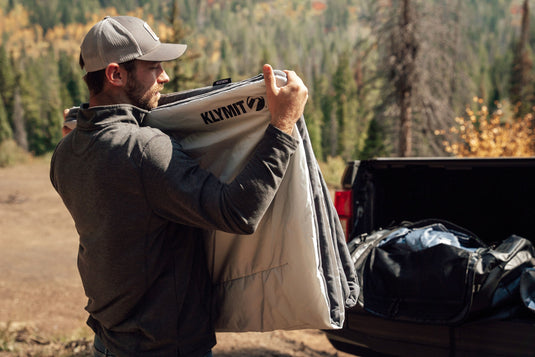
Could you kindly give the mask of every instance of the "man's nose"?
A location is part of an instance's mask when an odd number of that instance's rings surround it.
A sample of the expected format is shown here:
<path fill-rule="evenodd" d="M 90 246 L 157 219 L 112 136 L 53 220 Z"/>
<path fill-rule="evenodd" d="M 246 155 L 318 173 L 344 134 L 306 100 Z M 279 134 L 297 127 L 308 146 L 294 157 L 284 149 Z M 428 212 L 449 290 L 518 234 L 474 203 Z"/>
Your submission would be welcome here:
<path fill-rule="evenodd" d="M 158 83 L 168 83 L 170 79 L 165 70 L 164 69 L 160 75 L 159 75 L 158 79 Z"/>

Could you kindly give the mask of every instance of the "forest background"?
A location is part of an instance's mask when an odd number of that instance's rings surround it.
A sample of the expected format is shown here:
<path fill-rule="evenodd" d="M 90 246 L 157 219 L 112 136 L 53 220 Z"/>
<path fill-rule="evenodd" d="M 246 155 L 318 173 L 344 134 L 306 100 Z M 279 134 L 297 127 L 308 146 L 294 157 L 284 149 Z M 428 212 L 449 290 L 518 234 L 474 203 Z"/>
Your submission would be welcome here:
<path fill-rule="evenodd" d="M 29 153 L 36 156 L 50 154 L 60 138 L 64 109 L 87 101 L 88 95 L 78 63 L 79 44 L 90 27 L 106 15 L 130 14 L 145 19 L 159 35 L 162 41 L 188 43 L 188 52 L 182 59 L 164 65 L 172 80 L 165 91 L 177 91 L 206 86 L 221 78 L 245 79 L 260 73 L 262 64 L 270 62 L 275 68 L 295 70 L 308 86 L 310 95 L 304 114 L 317 159 L 335 172 L 346 160 L 385 156 L 533 156 L 532 109 L 535 103 L 535 85 L 533 81 L 532 50 L 535 39 L 528 0 L 123 0 L 0 0 L 0 166 L 9 165 Z"/>

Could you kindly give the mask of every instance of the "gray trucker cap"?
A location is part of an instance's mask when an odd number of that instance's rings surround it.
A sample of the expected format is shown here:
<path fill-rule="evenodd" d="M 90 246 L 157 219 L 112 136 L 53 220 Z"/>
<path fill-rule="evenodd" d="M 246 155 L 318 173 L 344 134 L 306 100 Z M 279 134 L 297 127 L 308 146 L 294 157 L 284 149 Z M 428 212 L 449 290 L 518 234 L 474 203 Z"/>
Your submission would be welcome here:
<path fill-rule="evenodd" d="M 161 43 L 158 37 L 145 21 L 135 17 L 127 16 L 110 17 L 108 16 L 92 27 L 86 35 L 81 45 L 81 54 L 86 72 L 92 72 L 104 69 L 110 63 L 122 63 L 135 59 L 149 61 L 163 62 L 173 60 L 181 56 L 185 51 L 187 46 L 183 44 L 179 44 Z"/>

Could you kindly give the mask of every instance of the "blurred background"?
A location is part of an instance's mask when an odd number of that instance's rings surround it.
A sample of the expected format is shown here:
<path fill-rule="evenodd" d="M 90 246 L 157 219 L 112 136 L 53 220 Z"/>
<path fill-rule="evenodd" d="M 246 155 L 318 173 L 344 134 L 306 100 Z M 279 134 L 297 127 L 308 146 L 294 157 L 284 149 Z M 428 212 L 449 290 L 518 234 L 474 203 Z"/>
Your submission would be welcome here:
<path fill-rule="evenodd" d="M 279 69 L 292 69 L 300 74 L 311 92 L 305 115 L 316 155 L 329 182 L 337 183 L 346 160 L 388 156 L 533 156 L 532 109 L 535 102 L 533 76 L 532 49 L 535 37 L 530 0 L 121 0 L 0 0 L 0 167 L 26 159 L 27 155 L 40 156 L 50 154 L 60 137 L 64 109 L 87 101 L 88 96 L 78 64 L 79 44 L 89 28 L 106 15 L 132 15 L 145 19 L 163 40 L 189 44 L 187 55 L 165 67 L 172 80 L 166 91 L 179 91 L 209 85 L 217 79 L 231 77 L 234 82 L 261 73 L 261 64 L 268 63 Z"/>

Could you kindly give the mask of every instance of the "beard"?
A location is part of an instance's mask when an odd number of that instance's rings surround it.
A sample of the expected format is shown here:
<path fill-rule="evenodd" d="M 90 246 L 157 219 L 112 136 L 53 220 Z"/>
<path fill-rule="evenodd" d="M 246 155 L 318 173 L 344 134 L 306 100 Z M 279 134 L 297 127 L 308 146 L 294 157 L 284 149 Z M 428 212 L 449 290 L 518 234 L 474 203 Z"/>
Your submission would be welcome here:
<path fill-rule="evenodd" d="M 159 92 L 163 89 L 163 85 L 154 84 L 154 85 L 147 89 L 140 84 L 139 83 L 133 71 L 126 85 L 125 90 L 127 96 L 130 100 L 133 105 L 142 109 L 146 110 L 150 110 L 156 108 L 158 104 L 159 96 L 160 98 Z"/>

